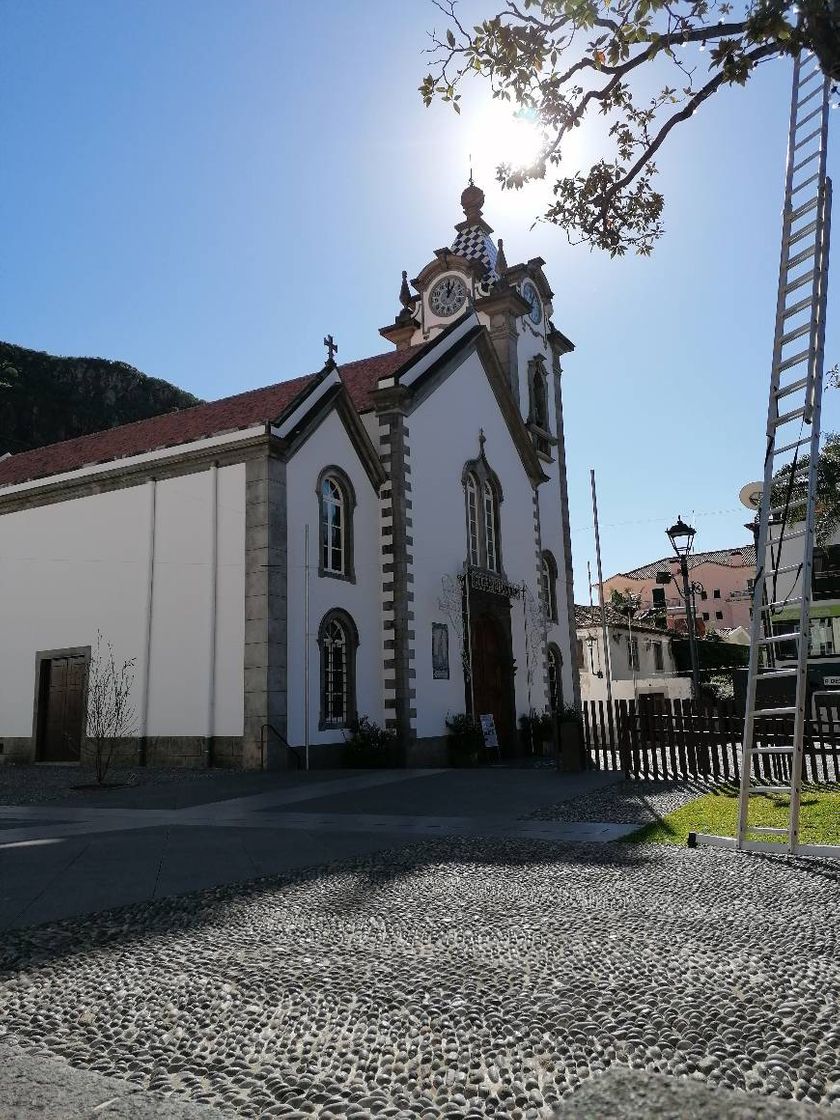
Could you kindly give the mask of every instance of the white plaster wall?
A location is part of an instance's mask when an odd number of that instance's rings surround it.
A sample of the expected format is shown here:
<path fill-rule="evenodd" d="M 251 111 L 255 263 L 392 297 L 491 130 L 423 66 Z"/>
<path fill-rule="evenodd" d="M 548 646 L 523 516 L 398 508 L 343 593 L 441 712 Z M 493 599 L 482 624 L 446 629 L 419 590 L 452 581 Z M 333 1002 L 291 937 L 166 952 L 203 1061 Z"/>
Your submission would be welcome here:
<path fill-rule="evenodd" d="M 412 493 L 416 695 L 418 737 L 444 735 L 446 715 L 465 711 L 465 687 L 458 640 L 450 619 L 439 609 L 442 576 L 456 577 L 467 554 L 464 494 L 461 478 L 465 463 L 479 455 L 479 428 L 485 429 L 487 462 L 499 477 L 505 497 L 500 508 L 502 561 L 505 575 L 513 583 L 527 582 L 533 594 L 537 594 L 532 488 L 477 354 L 473 353 L 408 416 Z M 517 716 L 528 709 L 525 641 L 521 602 L 514 600 L 511 613 L 515 658 L 518 669 L 515 678 Z M 431 630 L 433 621 L 449 624 L 450 680 L 435 680 L 432 673 Z M 541 709 L 546 701 L 540 681 L 532 690 L 532 705 Z"/>
<path fill-rule="evenodd" d="M 293 456 L 287 466 L 288 534 L 288 717 L 287 738 L 293 746 L 304 742 L 304 650 L 308 648 L 310 671 L 310 742 L 314 744 L 341 742 L 341 732 L 333 728 L 320 731 L 320 653 L 317 641 L 319 623 L 330 608 L 341 607 L 351 615 L 359 632 L 359 645 L 356 657 L 356 693 L 358 713 L 383 724 L 382 677 L 382 640 L 380 598 L 381 578 L 378 497 L 339 416 L 334 410 Z M 352 481 L 357 504 L 354 513 L 354 556 L 355 582 L 318 576 L 319 510 L 316 488 L 319 473 L 329 464 L 340 467 Z M 308 643 L 304 639 L 304 598 L 305 592 L 304 527 L 308 521 L 310 528 L 310 633 Z"/>
<path fill-rule="evenodd" d="M 150 487 L 145 484 L 0 516 L 0 734 L 23 737 L 31 734 L 37 651 L 95 645 L 97 629 L 112 643 L 117 660 L 137 658 L 135 700 L 139 717 L 143 684 L 148 570 Z M 148 735 L 202 735 L 207 733 L 210 614 L 210 471 L 157 482 L 155 567 Z M 219 470 L 220 528 L 224 566 L 219 585 L 220 653 L 217 669 L 216 734 L 242 734 L 242 655 L 244 632 L 244 466 Z"/>
<path fill-rule="evenodd" d="M 669 699 L 689 699 L 691 691 L 691 683 L 688 677 L 676 675 L 676 667 L 669 639 L 646 632 L 634 634 L 638 641 L 639 665 L 634 688 L 633 673 L 629 663 L 628 632 L 609 628 L 609 637 L 613 699 L 630 699 L 649 693 L 663 693 Z M 581 685 L 582 700 L 607 700 L 606 661 L 603 650 L 603 638 L 599 628 L 580 629 L 577 637 L 583 641 L 583 662 L 580 673 Z M 663 655 L 663 667 L 661 671 L 655 668 L 653 643 L 661 643 Z M 591 671 L 589 645 L 586 639 L 591 635 L 595 640 L 591 650 L 595 673 Z M 604 673 L 603 677 L 596 676 L 599 669 Z"/>

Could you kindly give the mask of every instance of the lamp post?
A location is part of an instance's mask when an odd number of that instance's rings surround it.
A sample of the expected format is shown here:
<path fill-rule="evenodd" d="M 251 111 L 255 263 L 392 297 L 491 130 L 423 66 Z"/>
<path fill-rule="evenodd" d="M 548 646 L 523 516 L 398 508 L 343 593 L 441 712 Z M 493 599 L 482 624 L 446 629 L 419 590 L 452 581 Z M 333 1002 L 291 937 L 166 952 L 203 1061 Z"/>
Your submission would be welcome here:
<path fill-rule="evenodd" d="M 687 558 L 691 550 L 696 532 L 694 528 L 683 522 L 680 516 L 675 524 L 665 531 L 680 562 L 688 632 L 692 672 L 692 698 L 695 702 L 699 699 L 700 691 L 695 625 L 695 615 L 691 589 L 689 583 Z"/>

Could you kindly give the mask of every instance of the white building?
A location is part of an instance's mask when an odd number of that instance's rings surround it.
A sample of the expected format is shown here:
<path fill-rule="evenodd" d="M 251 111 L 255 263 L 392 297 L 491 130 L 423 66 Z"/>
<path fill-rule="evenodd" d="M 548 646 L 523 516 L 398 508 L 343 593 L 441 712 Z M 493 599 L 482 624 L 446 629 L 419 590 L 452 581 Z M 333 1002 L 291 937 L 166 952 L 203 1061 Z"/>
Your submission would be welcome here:
<path fill-rule="evenodd" d="M 607 606 L 607 633 L 609 645 L 609 661 L 605 653 L 600 608 L 576 605 L 577 649 L 582 699 L 607 701 L 608 697 L 607 684 L 608 666 L 610 667 L 613 699 L 655 702 L 661 700 L 689 699 L 691 694 L 691 677 L 679 675 L 672 649 L 672 634 L 668 631 L 640 623 L 628 623 L 627 618 L 611 606 Z"/>
<path fill-rule="evenodd" d="M 517 716 L 553 704 L 578 702 L 560 360 L 574 346 L 552 323 L 552 295 L 540 257 L 509 268 L 482 215 L 483 193 L 471 184 L 461 196 L 465 214 L 451 248 L 438 250 L 409 287 L 404 273 L 399 315 L 381 332 L 397 349 L 338 367 L 331 357 L 320 373 L 4 459 L 0 468 L 0 760 L 76 758 L 86 724 L 86 681 L 98 631 L 113 644 L 115 657 L 136 659 L 136 734 L 125 753 L 149 764 L 281 766 L 306 737 L 305 663 L 309 662 L 308 720 L 313 766 L 339 762 L 346 727 L 359 714 L 398 729 L 408 765 L 442 761 L 448 713 L 493 713 L 501 741 L 513 751 Z M 305 636 L 305 526 L 310 531 L 309 636 Z"/>

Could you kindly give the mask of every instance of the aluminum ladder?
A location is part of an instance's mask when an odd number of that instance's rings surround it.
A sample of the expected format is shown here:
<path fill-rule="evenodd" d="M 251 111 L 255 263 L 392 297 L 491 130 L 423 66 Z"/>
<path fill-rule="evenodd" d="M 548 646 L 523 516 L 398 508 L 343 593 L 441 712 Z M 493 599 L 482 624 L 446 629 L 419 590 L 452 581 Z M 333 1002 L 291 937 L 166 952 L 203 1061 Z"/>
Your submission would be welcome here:
<path fill-rule="evenodd" d="M 779 281 L 767 425 L 767 438 L 757 546 L 737 834 L 735 838 L 696 834 L 696 844 L 754 851 L 840 857 L 840 846 L 803 844 L 799 839 L 800 809 L 805 723 L 817 475 L 819 452 L 832 184 L 826 173 L 830 83 L 812 52 L 803 52 L 795 58 L 789 128 Z M 786 794 L 790 798 L 787 828 L 764 826 L 751 822 L 751 797 L 768 793 Z M 789 783 L 753 784 L 753 763 L 761 754 L 788 757 Z M 763 707 L 759 683 L 795 677 L 795 699 L 792 706 Z M 762 720 L 793 717 L 792 744 L 759 745 Z M 793 633 L 774 629 L 773 623 L 783 611 L 788 619 L 795 608 L 799 622 Z M 785 643 L 796 645 L 795 667 L 782 666 Z M 784 842 L 756 839 L 764 834 L 778 834 Z"/>

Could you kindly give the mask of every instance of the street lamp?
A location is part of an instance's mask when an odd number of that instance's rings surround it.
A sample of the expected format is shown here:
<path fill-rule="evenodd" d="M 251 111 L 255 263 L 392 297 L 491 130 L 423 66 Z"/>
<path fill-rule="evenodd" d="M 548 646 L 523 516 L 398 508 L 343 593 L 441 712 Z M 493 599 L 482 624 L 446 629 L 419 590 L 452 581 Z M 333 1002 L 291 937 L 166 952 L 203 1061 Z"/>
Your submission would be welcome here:
<path fill-rule="evenodd" d="M 697 701 L 700 695 L 699 674 L 696 641 L 694 604 L 689 583 L 687 558 L 691 550 L 696 533 L 695 529 L 684 522 L 680 516 L 675 524 L 665 531 L 679 560 L 683 584 L 692 671 L 692 698 Z"/>

